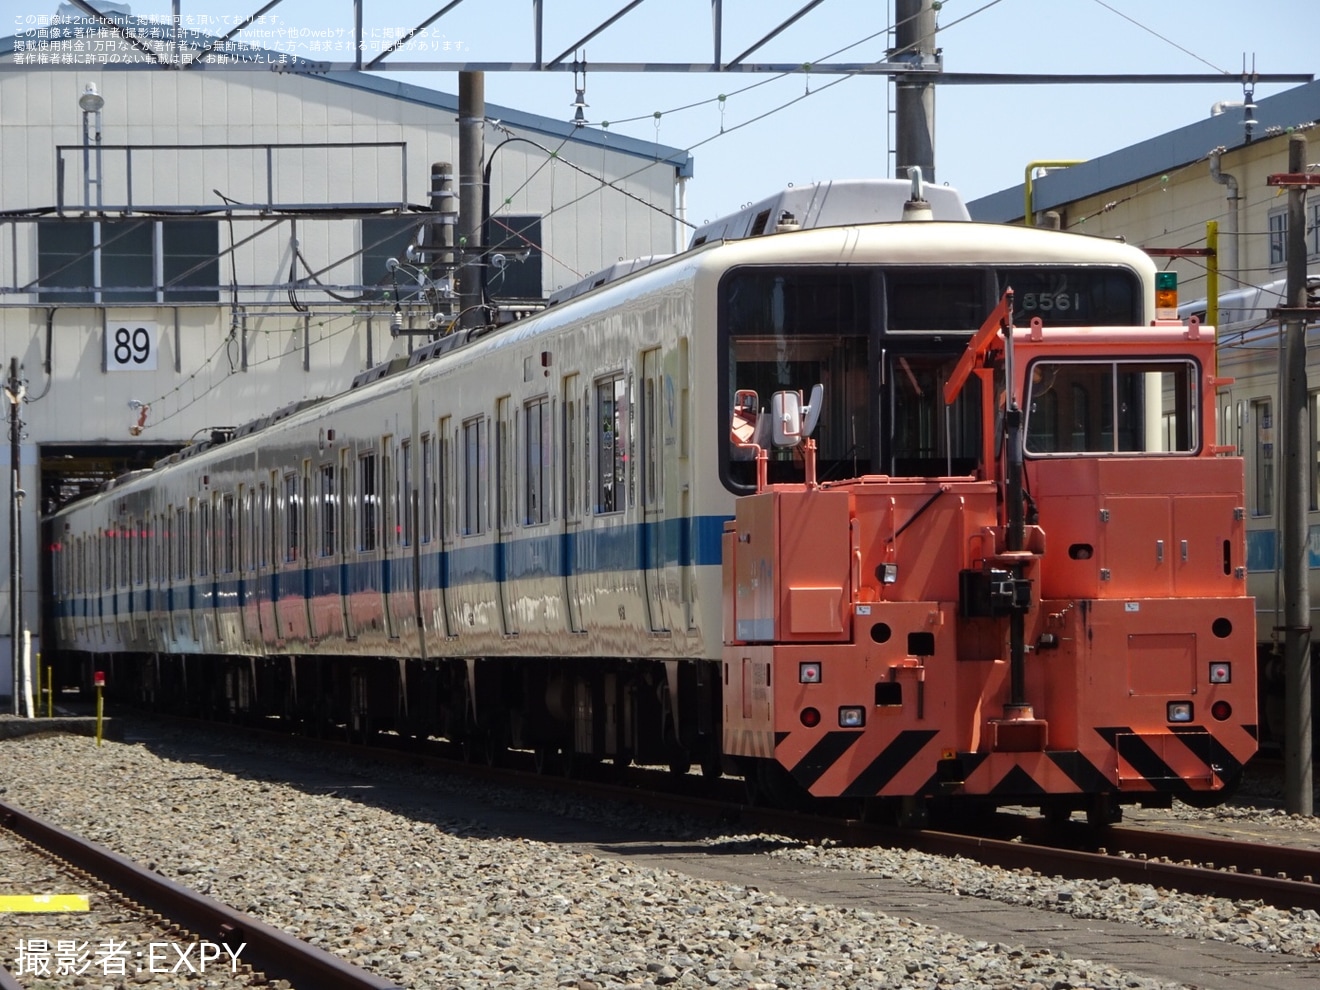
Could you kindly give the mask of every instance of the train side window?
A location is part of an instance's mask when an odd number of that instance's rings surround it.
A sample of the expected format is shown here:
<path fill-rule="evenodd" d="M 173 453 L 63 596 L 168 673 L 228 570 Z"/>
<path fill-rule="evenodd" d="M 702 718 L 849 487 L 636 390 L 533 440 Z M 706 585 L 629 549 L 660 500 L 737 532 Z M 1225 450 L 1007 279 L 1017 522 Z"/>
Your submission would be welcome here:
<path fill-rule="evenodd" d="M 186 508 L 180 507 L 175 509 L 175 518 L 173 530 L 171 536 L 173 542 L 174 558 L 174 572 L 176 580 L 181 580 L 187 578 L 187 513 Z"/>
<path fill-rule="evenodd" d="M 434 526 L 436 495 L 434 459 L 434 439 L 429 433 L 421 436 L 420 466 L 421 470 L 420 493 L 420 542 L 429 545 L 434 539 Z"/>
<path fill-rule="evenodd" d="M 197 507 L 198 511 L 198 538 L 197 571 L 198 576 L 207 576 L 210 572 L 211 548 L 212 541 L 211 508 L 209 501 L 205 500 L 200 500 Z"/>
<path fill-rule="evenodd" d="M 335 465 L 321 465 L 320 472 L 320 519 L 321 523 L 320 554 L 323 558 L 335 555 L 336 549 L 338 499 L 335 481 Z"/>
<path fill-rule="evenodd" d="M 493 496 L 495 500 L 497 529 L 501 532 L 508 532 L 515 512 L 512 505 L 517 494 L 512 481 L 513 452 L 516 440 L 511 420 L 509 396 L 498 398 L 496 403 L 495 466 L 496 473 Z"/>
<path fill-rule="evenodd" d="M 395 501 L 397 516 L 401 524 L 397 529 L 401 536 L 402 546 L 411 547 L 414 541 L 413 526 L 412 496 L 413 488 L 412 446 L 410 441 L 404 440 L 401 446 L 401 452 L 399 476 L 396 480 L 395 493 Z"/>
<path fill-rule="evenodd" d="M 463 535 L 478 535 L 484 533 L 487 525 L 486 494 L 486 438 L 485 419 L 476 418 L 463 423 L 464 486 L 463 505 Z"/>
<path fill-rule="evenodd" d="M 547 522 L 550 517 L 548 501 L 551 488 L 551 468 L 552 462 L 550 405 L 548 397 L 543 396 L 526 403 L 525 408 L 525 507 L 524 524 L 535 525 Z"/>
<path fill-rule="evenodd" d="M 297 474 L 289 471 L 284 478 L 284 503 L 285 545 L 284 562 L 293 562 L 298 560 L 300 515 L 300 503 Z"/>
<path fill-rule="evenodd" d="M 146 517 L 137 521 L 135 544 L 137 555 L 136 567 L 134 572 L 135 584 L 140 586 L 145 584 L 148 579 L 147 567 L 148 563 L 148 546 Z"/>
<path fill-rule="evenodd" d="M 450 417 L 443 417 L 440 422 L 437 440 L 437 485 L 438 489 L 437 510 L 437 533 L 442 540 L 451 536 L 450 521 L 453 517 L 451 498 L 452 468 L 452 458 L 450 437 L 452 428 Z"/>
<path fill-rule="evenodd" d="M 376 550 L 378 509 L 376 469 L 376 456 L 374 452 L 360 455 L 358 465 L 358 549 L 362 552 L 370 552 Z"/>
<path fill-rule="evenodd" d="M 630 433 L 625 379 L 621 374 L 596 381 L 596 412 L 597 434 L 596 440 L 595 511 L 600 514 L 622 511 L 626 506 L 628 444 Z"/>
<path fill-rule="evenodd" d="M 562 406 L 563 414 L 565 505 L 566 518 L 576 518 L 578 511 L 578 491 L 579 439 L 578 432 L 579 406 L 571 381 L 566 384 Z"/>
<path fill-rule="evenodd" d="M 236 499 L 234 494 L 226 493 L 222 500 L 222 571 L 227 574 L 233 574 L 236 568 L 236 549 L 237 538 L 236 515 Z"/>
<path fill-rule="evenodd" d="M 641 393 L 640 425 L 641 439 L 641 485 L 643 505 L 649 508 L 656 506 L 659 493 L 659 479 L 661 423 L 659 405 L 659 389 L 656 371 L 660 356 L 659 350 L 653 350 L 643 355 L 643 375 Z"/>
<path fill-rule="evenodd" d="M 259 487 L 258 499 L 254 514 L 254 541 L 256 552 L 256 562 L 258 567 L 265 568 L 269 561 L 270 538 L 269 531 L 269 526 L 271 518 L 270 499 L 270 490 L 266 484 L 262 483 Z"/>
<path fill-rule="evenodd" d="M 250 573 L 253 567 L 252 534 L 253 494 L 251 487 L 241 486 L 238 504 L 238 516 L 236 522 L 238 533 L 238 567 L 241 574 Z"/>
<path fill-rule="evenodd" d="M 1274 483 L 1274 432 L 1271 399 L 1258 399 L 1251 402 L 1251 418 L 1255 432 L 1254 457 L 1253 514 L 1259 516 L 1271 515 L 1273 511 Z"/>

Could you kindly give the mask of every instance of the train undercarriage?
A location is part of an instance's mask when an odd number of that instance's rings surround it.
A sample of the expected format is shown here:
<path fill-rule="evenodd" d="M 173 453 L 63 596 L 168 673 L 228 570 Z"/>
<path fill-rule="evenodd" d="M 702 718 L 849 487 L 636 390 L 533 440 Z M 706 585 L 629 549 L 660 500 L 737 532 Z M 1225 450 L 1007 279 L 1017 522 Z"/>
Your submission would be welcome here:
<path fill-rule="evenodd" d="M 530 751 L 539 770 L 572 774 L 598 763 L 659 765 L 684 774 L 695 765 L 711 776 L 723 772 L 720 749 L 718 664 L 709 663 L 604 658 L 587 663 L 550 658 L 386 659 L 292 655 L 269 657 L 116 654 L 97 658 L 97 667 L 105 673 L 108 697 L 143 708 L 213 720 L 277 724 L 311 735 L 366 743 L 382 736 L 449 740 L 471 761 L 497 764 L 509 750 Z M 91 657 L 84 655 L 74 661 L 80 672 L 64 680 L 91 685 Z"/>

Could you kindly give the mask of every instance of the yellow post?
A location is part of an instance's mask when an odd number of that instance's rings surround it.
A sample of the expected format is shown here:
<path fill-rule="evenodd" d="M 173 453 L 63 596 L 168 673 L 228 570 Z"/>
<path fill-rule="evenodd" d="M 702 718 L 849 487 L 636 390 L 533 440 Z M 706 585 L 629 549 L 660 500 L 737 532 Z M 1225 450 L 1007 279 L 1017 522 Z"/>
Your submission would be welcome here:
<path fill-rule="evenodd" d="M 1218 298 L 1219 294 L 1219 272 L 1217 252 L 1218 248 L 1218 222 L 1211 220 L 1206 223 L 1207 271 L 1207 313 L 1205 322 L 1209 325 L 1217 327 L 1219 323 Z"/>
<path fill-rule="evenodd" d="M 53 665 L 48 665 L 46 669 L 47 718 L 53 718 Z"/>
<path fill-rule="evenodd" d="M 1039 160 L 1031 162 L 1026 166 L 1024 180 L 1024 226 L 1030 227 L 1034 225 L 1033 172 L 1038 168 L 1056 168 L 1069 167 L 1084 163 L 1086 160 L 1061 159 L 1057 160 Z"/>

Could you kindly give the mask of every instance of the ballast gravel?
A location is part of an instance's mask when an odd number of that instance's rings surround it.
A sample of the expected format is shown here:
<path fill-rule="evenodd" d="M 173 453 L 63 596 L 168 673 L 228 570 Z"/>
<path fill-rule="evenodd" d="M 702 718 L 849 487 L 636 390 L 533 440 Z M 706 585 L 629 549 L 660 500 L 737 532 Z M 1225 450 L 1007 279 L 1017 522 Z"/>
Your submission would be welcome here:
<path fill-rule="evenodd" d="M 766 835 L 696 837 L 691 822 L 666 822 L 652 811 L 598 806 L 375 767 L 360 772 L 404 784 L 416 797 L 388 804 L 288 784 L 248 761 L 232 738 L 214 745 L 235 756 L 219 770 L 195 732 L 97 748 L 81 737 L 33 737 L 0 742 L 0 793 L 11 802 L 412 989 L 729 987 L 744 990 L 929 987 L 1142 990 L 1178 986 L 1047 951 L 973 940 L 897 917 L 791 899 L 751 887 L 708 881 L 492 831 L 471 810 L 470 795 L 515 806 L 529 815 L 574 813 L 652 834 L 666 834 L 841 870 L 863 870 L 944 891 L 1144 925 L 1186 935 L 1311 957 L 1320 943 L 1320 918 L 1312 911 L 1287 911 L 1106 881 L 1062 881 L 913 852 L 817 846 Z M 446 815 L 447 802 L 465 813 Z"/>

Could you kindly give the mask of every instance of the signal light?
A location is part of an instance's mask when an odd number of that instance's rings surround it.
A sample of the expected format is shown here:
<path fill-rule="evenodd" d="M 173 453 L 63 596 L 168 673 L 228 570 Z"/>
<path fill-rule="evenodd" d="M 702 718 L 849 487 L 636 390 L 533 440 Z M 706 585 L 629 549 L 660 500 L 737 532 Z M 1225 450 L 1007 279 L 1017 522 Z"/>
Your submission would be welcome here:
<path fill-rule="evenodd" d="M 859 706 L 839 707 L 838 714 L 838 725 L 842 728 L 862 728 L 865 723 L 865 709 Z"/>
<path fill-rule="evenodd" d="M 1189 701 L 1173 701 L 1167 703 L 1167 721 L 1175 723 L 1182 723 L 1191 722 L 1193 717 L 1193 704 Z"/>
<path fill-rule="evenodd" d="M 1229 702 L 1223 700 L 1219 700 L 1212 704 L 1210 711 L 1213 718 L 1219 721 L 1226 721 L 1232 715 L 1232 708 Z"/>
<path fill-rule="evenodd" d="M 1177 320 L 1178 312 L 1177 272 L 1172 271 L 1165 271 L 1156 273 L 1156 283 L 1155 300 L 1156 306 L 1155 319 L 1160 320 Z"/>
<path fill-rule="evenodd" d="M 805 684 L 816 684 L 821 682 L 822 672 L 822 664 L 818 661 L 811 662 L 801 662 L 799 665 L 799 682 Z"/>
<path fill-rule="evenodd" d="M 1231 683 L 1231 663 L 1227 662 L 1212 662 L 1209 668 L 1209 682 L 1213 684 L 1224 684 Z"/>
<path fill-rule="evenodd" d="M 805 727 L 812 728 L 818 725 L 821 717 L 819 712 L 816 708 L 809 707 L 804 709 L 800 713 L 800 720 Z"/>

